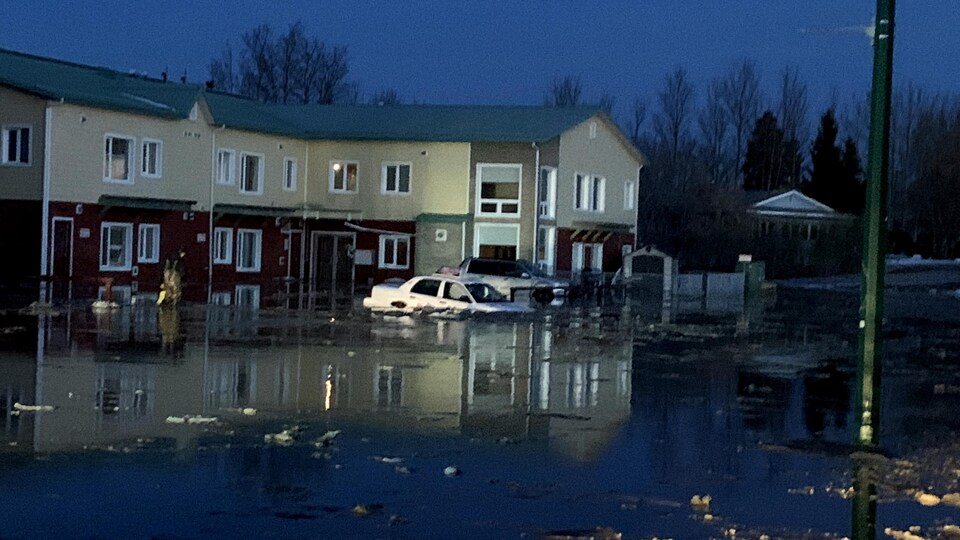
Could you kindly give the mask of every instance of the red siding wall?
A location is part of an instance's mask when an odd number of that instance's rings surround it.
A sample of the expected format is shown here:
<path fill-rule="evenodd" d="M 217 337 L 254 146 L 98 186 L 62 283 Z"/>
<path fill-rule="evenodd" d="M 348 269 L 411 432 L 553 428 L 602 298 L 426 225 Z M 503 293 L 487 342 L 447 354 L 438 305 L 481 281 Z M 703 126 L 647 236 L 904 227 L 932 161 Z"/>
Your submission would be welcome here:
<path fill-rule="evenodd" d="M 603 272 L 614 272 L 620 268 L 622 263 L 622 245 L 634 246 L 635 237 L 632 233 L 614 232 L 603 242 Z M 557 232 L 556 252 L 556 268 L 558 272 L 570 272 L 572 265 L 572 252 L 573 242 L 571 237 L 575 230 L 584 231 L 581 229 L 559 228 Z M 603 231 L 594 231 L 598 234 Z"/>

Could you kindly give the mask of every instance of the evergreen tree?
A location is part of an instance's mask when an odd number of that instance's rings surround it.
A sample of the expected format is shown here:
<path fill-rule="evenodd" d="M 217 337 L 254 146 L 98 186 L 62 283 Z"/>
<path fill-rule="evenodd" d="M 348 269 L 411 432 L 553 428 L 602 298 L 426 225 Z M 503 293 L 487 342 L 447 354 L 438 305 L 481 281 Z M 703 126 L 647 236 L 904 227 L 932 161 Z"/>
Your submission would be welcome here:
<path fill-rule="evenodd" d="M 799 175 L 799 144 L 795 141 L 786 138 L 783 130 L 778 126 L 777 119 L 771 111 L 766 111 L 757 122 L 749 140 L 742 168 L 745 190 L 774 190 L 791 187 L 795 184 Z"/>
<path fill-rule="evenodd" d="M 837 209 L 840 211 L 860 215 L 863 210 L 865 202 L 865 184 L 862 177 L 863 171 L 857 146 L 852 137 L 848 137 L 845 142 L 841 165 L 842 174 L 839 179 L 842 197 Z"/>
<path fill-rule="evenodd" d="M 838 126 L 832 109 L 828 109 L 821 119 L 819 130 L 811 151 L 811 169 L 809 179 L 801 185 L 803 193 L 838 211 L 848 213 L 861 213 L 864 202 L 864 190 L 861 180 L 862 169 L 857 148 L 853 139 L 848 137 L 842 148 L 837 144 Z"/>

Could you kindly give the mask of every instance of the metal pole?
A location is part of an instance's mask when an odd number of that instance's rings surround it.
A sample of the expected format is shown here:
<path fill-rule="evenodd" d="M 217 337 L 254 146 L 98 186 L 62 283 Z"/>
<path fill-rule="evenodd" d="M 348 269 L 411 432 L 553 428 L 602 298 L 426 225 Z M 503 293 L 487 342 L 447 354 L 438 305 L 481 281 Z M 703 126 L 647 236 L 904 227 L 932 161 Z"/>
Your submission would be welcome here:
<path fill-rule="evenodd" d="M 866 198 L 863 222 L 863 262 L 861 295 L 857 400 L 860 417 L 860 427 L 856 440 L 858 445 L 874 447 L 879 444 L 879 423 L 882 357 L 882 331 L 886 228 L 886 195 L 889 155 L 889 143 L 895 0 L 878 0 L 874 37 L 874 59 L 871 98 L 871 127 L 869 141 Z"/>

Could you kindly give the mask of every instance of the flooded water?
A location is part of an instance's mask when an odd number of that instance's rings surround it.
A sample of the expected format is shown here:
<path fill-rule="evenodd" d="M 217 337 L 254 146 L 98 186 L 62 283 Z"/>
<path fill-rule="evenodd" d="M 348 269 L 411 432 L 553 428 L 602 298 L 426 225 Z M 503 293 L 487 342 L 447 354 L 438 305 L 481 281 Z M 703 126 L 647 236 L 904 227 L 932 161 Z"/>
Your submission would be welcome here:
<path fill-rule="evenodd" d="M 726 313 L 687 313 L 665 324 L 660 316 L 613 307 L 597 314 L 560 307 L 520 321 L 374 318 L 361 311 L 333 314 L 189 306 L 173 312 L 143 305 L 97 316 L 88 310 L 30 317 L 6 316 L 0 342 L 0 538 L 508 538 L 611 537 L 614 530 L 627 538 L 844 538 L 858 527 L 875 526 L 879 537 L 893 537 L 952 538 L 960 517 L 960 422 L 960 329 L 957 298 L 907 290 L 892 294 L 883 386 L 882 444 L 886 457 L 850 457 L 855 428 L 856 293 L 782 289 L 775 301 Z M 876 511 L 853 511 L 857 495 L 875 490 Z"/>

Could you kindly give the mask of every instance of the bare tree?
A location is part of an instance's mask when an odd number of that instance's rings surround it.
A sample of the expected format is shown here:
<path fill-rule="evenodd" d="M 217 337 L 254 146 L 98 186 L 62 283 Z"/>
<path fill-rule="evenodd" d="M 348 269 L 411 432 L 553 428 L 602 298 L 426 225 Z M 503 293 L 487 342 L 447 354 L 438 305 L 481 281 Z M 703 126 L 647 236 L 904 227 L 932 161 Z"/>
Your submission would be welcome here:
<path fill-rule="evenodd" d="M 787 67 L 782 72 L 781 79 L 779 112 L 785 141 L 792 141 L 796 143 L 798 149 L 802 149 L 809 136 L 807 123 L 808 111 L 808 94 L 807 87 L 800 77 L 796 67 Z M 783 156 L 793 162 L 787 164 L 787 170 L 794 171 L 801 171 L 804 152 L 790 152 Z M 796 177 L 791 180 L 793 186 L 799 185 L 801 179 Z"/>
<path fill-rule="evenodd" d="M 700 112 L 697 119 L 701 138 L 701 153 L 710 183 L 721 185 L 726 183 L 728 172 L 725 166 L 729 160 L 727 155 L 728 151 L 729 125 L 722 101 L 723 91 L 723 83 L 719 80 L 713 80 L 708 88 L 704 107 Z"/>
<path fill-rule="evenodd" d="M 544 104 L 548 106 L 567 107 L 580 105 L 582 97 L 582 80 L 580 76 L 572 76 L 568 75 L 561 78 L 559 77 L 554 79 L 550 90 L 545 98 Z"/>
<path fill-rule="evenodd" d="M 646 102 L 642 98 L 638 97 L 634 99 L 632 110 L 632 116 L 629 122 L 629 130 L 633 144 L 638 144 L 641 138 L 641 130 L 646 118 L 647 108 Z"/>
<path fill-rule="evenodd" d="M 347 48 L 343 46 L 337 46 L 319 58 L 320 64 L 320 69 L 313 83 L 318 92 L 316 102 L 322 104 L 331 104 L 339 101 L 355 103 L 359 101 L 358 87 L 356 83 L 352 84 L 346 83 L 346 77 L 349 71 Z"/>
<path fill-rule="evenodd" d="M 674 185 L 681 185 L 680 160 L 681 149 L 688 145 L 689 131 L 689 124 L 691 120 L 694 101 L 694 88 L 687 78 L 686 71 L 682 68 L 678 67 L 674 72 L 666 77 L 663 82 L 663 87 L 658 94 L 659 111 L 654 118 L 654 126 L 657 139 L 666 149 L 673 178 Z"/>
<path fill-rule="evenodd" d="M 735 67 L 723 81 L 723 105 L 732 128 L 734 158 L 733 169 L 737 186 L 742 184 L 742 164 L 746 148 L 746 144 L 753 126 L 759 115 L 762 104 L 762 97 L 760 89 L 760 81 L 753 62 L 745 59 L 741 64 Z"/>
<path fill-rule="evenodd" d="M 613 111 L 616 102 L 616 98 L 609 94 L 603 94 L 599 99 L 596 104 L 597 107 L 603 111 L 609 116 L 613 117 Z"/>
<path fill-rule="evenodd" d="M 225 48 L 220 57 L 212 60 L 208 65 L 208 69 L 210 77 L 209 83 L 214 88 L 230 93 L 234 93 L 239 91 L 239 74 L 238 67 L 235 62 L 232 49 L 228 44 Z"/>
<path fill-rule="evenodd" d="M 267 102 L 275 101 L 274 82 L 274 59 L 273 32 L 269 25 L 264 24 L 242 35 L 243 50 L 241 54 L 240 75 L 240 91 L 244 95 L 260 101 Z"/>
<path fill-rule="evenodd" d="M 370 104 L 383 106 L 388 105 L 397 105 L 402 103 L 402 100 L 397 90 L 391 88 L 389 89 L 382 89 L 377 91 L 370 97 Z"/>

